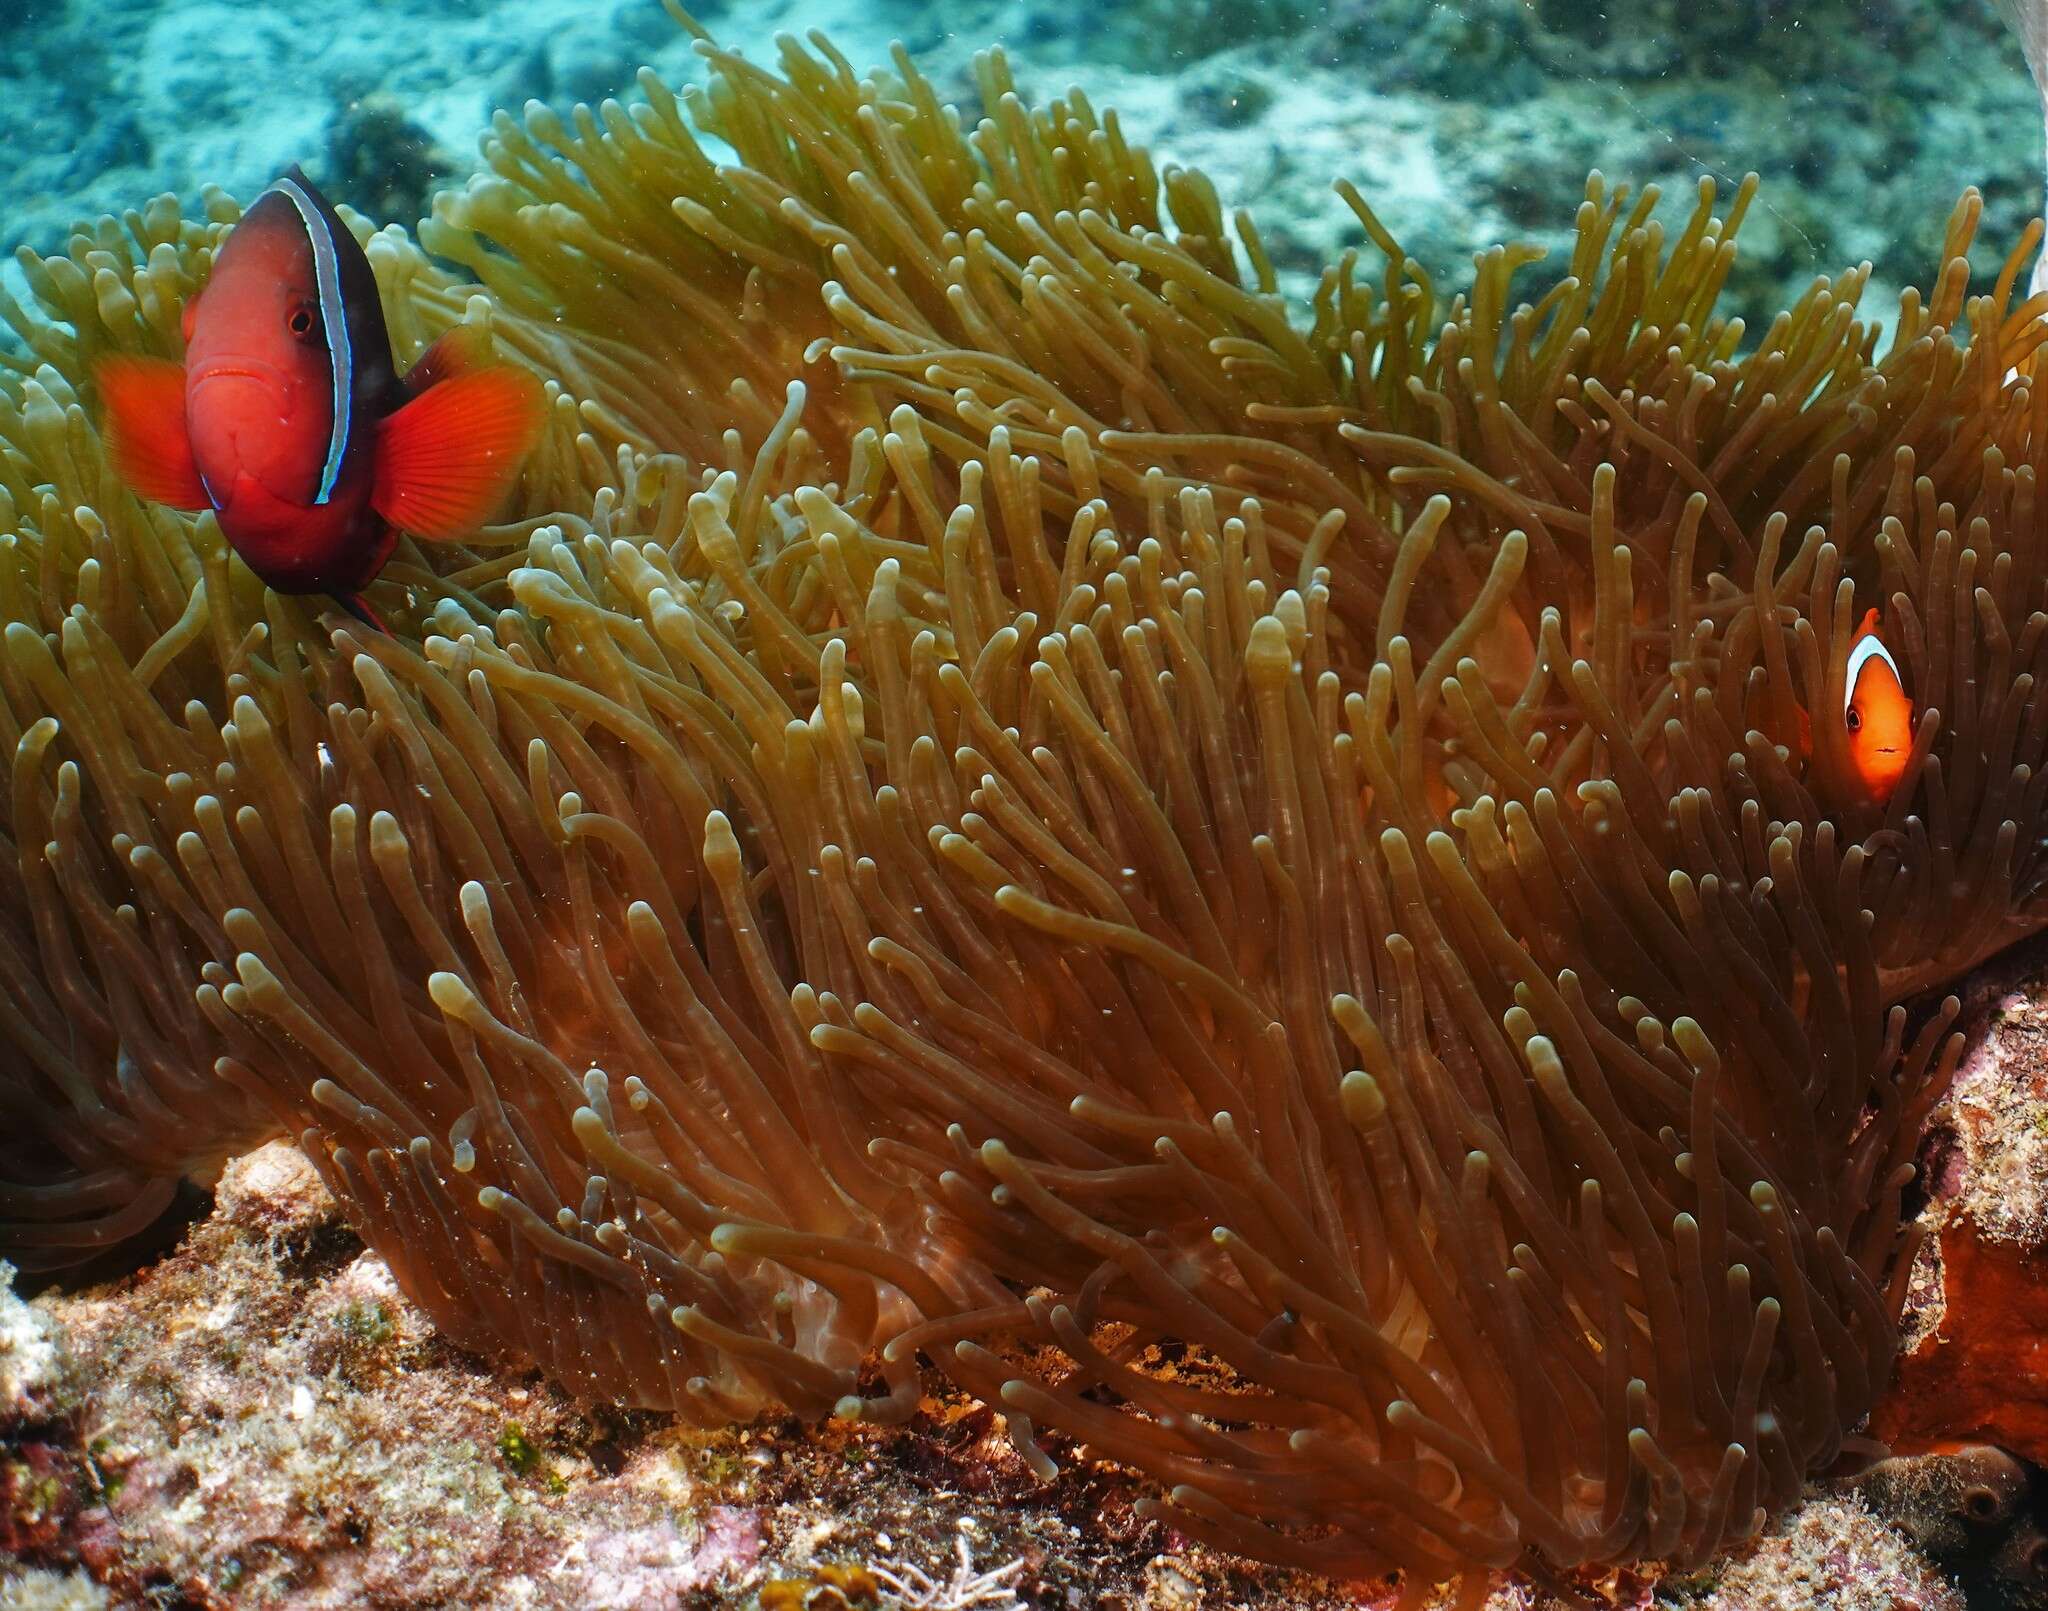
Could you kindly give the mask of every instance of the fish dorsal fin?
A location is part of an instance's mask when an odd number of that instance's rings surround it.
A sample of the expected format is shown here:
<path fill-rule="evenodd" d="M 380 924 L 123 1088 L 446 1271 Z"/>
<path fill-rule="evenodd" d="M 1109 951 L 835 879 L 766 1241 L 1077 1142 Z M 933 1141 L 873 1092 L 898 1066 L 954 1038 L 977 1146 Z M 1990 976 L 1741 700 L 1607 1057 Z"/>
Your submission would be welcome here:
<path fill-rule="evenodd" d="M 295 165 L 270 188 L 288 198 L 299 213 L 310 243 L 321 317 L 328 346 L 332 394 L 332 417 L 329 444 L 313 504 L 317 506 L 329 502 L 340 475 L 352 427 L 354 357 L 342 293 L 338 248 L 332 233 L 330 214 L 301 170 Z"/>
<path fill-rule="evenodd" d="M 372 504 L 391 525 L 428 540 L 450 540 L 470 533 L 497 511 L 545 420 L 546 396 L 538 379 L 525 369 L 499 364 L 434 385 L 380 423 Z"/>
<path fill-rule="evenodd" d="M 177 509 L 197 511 L 213 507 L 195 462 L 186 425 L 185 402 L 186 373 L 182 365 L 170 360 L 118 354 L 101 360 L 93 372 L 103 406 L 103 435 L 110 464 L 125 483 L 141 496 Z"/>
<path fill-rule="evenodd" d="M 436 384 L 490 367 L 495 361 L 492 339 L 487 331 L 478 326 L 459 324 L 446 331 L 427 348 L 404 377 L 405 388 L 415 396 Z"/>

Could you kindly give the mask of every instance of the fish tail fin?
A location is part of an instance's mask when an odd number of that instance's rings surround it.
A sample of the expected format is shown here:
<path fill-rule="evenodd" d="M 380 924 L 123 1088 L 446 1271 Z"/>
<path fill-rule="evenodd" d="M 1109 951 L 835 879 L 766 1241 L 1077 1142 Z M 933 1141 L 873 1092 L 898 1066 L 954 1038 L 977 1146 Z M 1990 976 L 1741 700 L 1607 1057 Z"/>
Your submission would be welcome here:
<path fill-rule="evenodd" d="M 131 355 L 114 355 L 101 359 L 92 372 L 103 408 L 102 430 L 110 463 L 123 481 L 141 497 L 178 509 L 197 512 L 213 506 L 197 469 L 185 420 L 185 367 L 176 361 Z"/>
<path fill-rule="evenodd" d="M 334 602 L 356 619 L 384 636 L 392 636 L 391 630 L 360 592 L 342 593 L 338 592 L 330 595 Z"/>
<path fill-rule="evenodd" d="M 547 406 L 543 384 L 529 370 L 498 363 L 435 383 L 381 422 L 371 504 L 390 524 L 425 540 L 453 540 L 472 532 L 498 510 L 544 423 Z"/>

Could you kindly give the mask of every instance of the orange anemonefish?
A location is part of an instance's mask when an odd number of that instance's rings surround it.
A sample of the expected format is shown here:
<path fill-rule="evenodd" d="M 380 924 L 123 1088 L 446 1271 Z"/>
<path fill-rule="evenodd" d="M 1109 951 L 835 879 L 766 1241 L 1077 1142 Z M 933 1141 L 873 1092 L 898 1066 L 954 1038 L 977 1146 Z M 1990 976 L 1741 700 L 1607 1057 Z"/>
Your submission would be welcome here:
<path fill-rule="evenodd" d="M 1901 671 L 1879 635 L 1877 609 L 1868 610 L 1851 643 L 1846 666 L 1843 714 L 1851 766 L 1869 801 L 1881 805 L 1889 800 L 1904 773 L 1913 745 L 1914 706 L 1904 689 Z"/>
<path fill-rule="evenodd" d="M 1916 707 L 1904 687 L 1900 668 L 1881 638 L 1878 609 L 1867 609 L 1849 645 L 1846 662 L 1839 732 L 1848 769 L 1839 784 L 1854 802 L 1878 807 L 1888 803 L 1902 779 L 1913 747 Z M 1767 700 L 1751 716 L 1774 742 L 1795 753 L 1811 777 L 1814 748 L 1813 722 L 1804 706 L 1792 701 L 1775 718 L 1766 712 Z"/>
<path fill-rule="evenodd" d="M 278 593 L 329 595 L 362 620 L 381 626 L 360 595 L 389 559 L 400 531 L 443 541 L 469 533 L 496 511 L 544 420 L 541 383 L 525 370 L 492 361 L 486 334 L 459 326 L 437 341 L 403 379 L 398 375 L 372 269 L 362 247 L 296 165 L 259 197 L 230 232 L 218 253 L 207 287 L 184 306 L 185 362 L 118 355 L 95 369 L 112 465 L 137 494 L 178 509 L 215 511 L 222 531 L 253 572 Z"/>

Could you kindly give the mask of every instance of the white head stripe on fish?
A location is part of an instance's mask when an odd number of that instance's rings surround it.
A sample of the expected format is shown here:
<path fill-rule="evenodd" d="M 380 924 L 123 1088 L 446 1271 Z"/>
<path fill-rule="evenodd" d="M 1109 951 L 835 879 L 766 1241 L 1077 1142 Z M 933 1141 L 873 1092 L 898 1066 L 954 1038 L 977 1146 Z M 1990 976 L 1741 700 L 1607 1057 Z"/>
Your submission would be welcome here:
<path fill-rule="evenodd" d="M 350 433 L 353 384 L 353 355 L 341 292 L 337 251 L 325 216 L 305 189 L 289 176 L 279 178 L 272 188 L 285 194 L 297 209 L 306 228 L 313 256 L 320 310 L 328 346 L 333 394 L 332 421 L 329 446 L 314 504 L 323 505 L 329 502 L 338 479 Z"/>
<path fill-rule="evenodd" d="M 1873 659 L 1880 660 L 1891 672 L 1896 682 L 1903 688 L 1903 679 L 1897 664 L 1875 632 L 1870 632 L 1856 642 L 1849 653 L 1846 669 L 1843 713 L 1845 720 L 1855 697 L 1861 673 L 1865 665 Z"/>

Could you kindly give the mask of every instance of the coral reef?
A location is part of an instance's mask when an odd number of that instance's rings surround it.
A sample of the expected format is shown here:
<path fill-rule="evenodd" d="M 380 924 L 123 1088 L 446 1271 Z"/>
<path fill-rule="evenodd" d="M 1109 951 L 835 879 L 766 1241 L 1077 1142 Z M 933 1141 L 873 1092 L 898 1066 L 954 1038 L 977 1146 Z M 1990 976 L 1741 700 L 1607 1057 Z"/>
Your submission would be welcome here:
<path fill-rule="evenodd" d="M 1972 1042 L 1948 1096 L 1932 1115 L 1922 1155 L 1927 1198 L 1918 1218 L 1926 1230 L 1908 1295 L 1905 1348 L 1892 1387 L 1872 1418 L 1871 1432 L 1902 1453 L 1877 1465 L 1860 1483 L 1967 1589 L 1970 1605 L 2035 1607 L 2048 1603 L 2048 1491 L 2040 1467 L 2048 1452 L 2048 1401 L 2041 1388 L 2044 1278 L 2048 1278 L 2048 1156 L 2043 1150 L 2048 1074 L 2042 1054 L 2044 988 L 2041 945 L 2036 941 L 1984 969 L 1972 982 L 1963 1020 Z M 1995 1445 L 1956 1452 L 1955 1441 L 1972 1436 Z"/>
<path fill-rule="evenodd" d="M 274 1144 L 229 1166 L 215 1207 L 181 1250 L 118 1284 L 37 1299 L 37 1335 L 66 1341 L 67 1448 L 79 1474 L 63 1528 L 23 1564 L 0 1567 L 3 1611 L 61 1611 L 175 1595 L 200 1608 L 287 1594 L 297 1605 L 419 1604 L 444 1591 L 474 1605 L 720 1607 L 840 1611 L 829 1591 L 889 1611 L 882 1574 L 949 1583 L 965 1542 L 977 1575 L 1022 1563 L 1005 1577 L 1029 1606 L 1174 1611 L 1221 1603 L 1252 1611 L 1386 1610 L 1392 1600 L 1222 1558 L 1133 1513 L 1138 1488 L 1127 1475 L 1076 1468 L 1043 1487 L 1003 1441 L 988 1412 L 929 1373 L 918 1419 L 905 1428 L 811 1427 L 785 1419 L 738 1431 L 702 1432 L 574 1404 L 532 1376 L 503 1373 L 444 1345 L 372 1251 L 362 1249 L 303 1160 Z M 1969 1470 L 1942 1459 L 1888 1462 L 1858 1483 L 1867 1504 L 1837 1493 L 1810 1500 L 1731 1560 L 1678 1576 L 1591 1574 L 1574 1585 L 1595 1603 L 1689 1607 L 1807 1606 L 1817 1581 L 1876 1606 L 1954 1606 L 1934 1574 L 1875 1519 L 1885 1514 L 1934 1557 L 1966 1571 L 1972 1547 L 1999 1528 L 1972 1518 Z M 1557 1599 L 1501 1585 L 1486 1611 L 1561 1611 Z M 536 1455 L 515 1473 L 494 1446 L 516 1420 Z"/>
<path fill-rule="evenodd" d="M 83 1574 L 58 1574 L 35 1567 L 0 1579 L 0 1611 L 107 1611 L 109 1600 L 106 1590 Z"/>
<path fill-rule="evenodd" d="M 1484 253 L 1471 289 L 1445 300 L 1354 190 L 1344 196 L 1379 255 L 1326 268 L 1305 330 L 1290 322 L 1258 230 L 1192 171 L 1160 171 L 1078 92 L 1034 110 L 989 55 L 971 130 L 908 64 L 865 80 L 820 40 L 768 71 L 707 43 L 703 90 L 494 122 L 480 175 L 420 227 L 369 238 L 403 358 L 461 317 L 549 377 L 553 424 L 526 470 L 521 519 L 463 549 L 403 547 L 378 604 L 403 632 L 376 638 L 255 588 L 211 525 L 136 506 L 106 472 L 85 375 L 106 350 L 167 350 L 233 203 L 109 218 L 25 269 L 39 312 L 0 302 L 26 356 L 0 355 L 0 734 L 13 748 L 1 906 L 5 1245 L 47 1268 L 121 1241 L 251 1140 L 286 1132 L 447 1338 L 543 1370 L 573 1391 L 720 1425 L 769 1408 L 890 1426 L 919 1413 L 922 1357 L 1000 1414 L 1021 1461 L 1049 1480 L 1070 1444 L 1156 1481 L 1140 1513 L 1241 1555 L 1425 1590 L 1653 1557 L 1696 1563 L 1746 1538 L 1835 1458 L 1884 1383 L 1915 1246 L 1901 1203 L 1922 1123 L 1955 1070 L 1957 1005 L 1917 999 L 2042 922 L 2048 594 L 2036 509 L 2048 400 L 2030 381 L 2041 307 L 2013 300 L 2029 236 L 1987 293 L 1968 293 L 1977 196 L 1957 207 L 1931 289 L 1904 297 L 1885 352 L 1857 311 L 1864 273 L 1819 282 L 1754 341 L 1714 311 L 1755 186 L 1699 199 L 1667 235 L 1653 196 L 1588 185 L 1564 273 L 1516 307 L 1520 249 Z M 1911 759 L 1889 802 L 1858 793 L 1834 712 L 1861 607 L 1878 600 L 1921 713 Z"/>
<path fill-rule="evenodd" d="M 76 1441 L 83 1394 L 60 1328 L 49 1317 L 21 1300 L 12 1290 L 13 1269 L 0 1262 L 0 1559 L 21 1559 L 49 1546 L 62 1530 L 71 1490 L 68 1447 Z"/>
<path fill-rule="evenodd" d="M 501 1372 L 448 1346 L 344 1225 L 337 1206 L 295 1151 L 272 1144 L 233 1163 L 223 1175 L 217 1206 L 178 1251 L 118 1286 L 38 1299 L 41 1333 L 67 1338 L 79 1414 L 66 1424 L 66 1504 L 50 1537 L 0 1567 L 0 1608 L 54 1607 L 61 1572 L 88 1574 L 99 1604 L 180 1603 L 196 1608 L 281 1602 L 304 1608 L 459 1603 L 469 1607 L 776 1608 L 775 1585 L 858 1584 L 857 1571 L 950 1582 L 964 1543 L 979 1574 L 1021 1562 L 1004 1576 L 1036 1605 L 1153 1611 L 1148 1573 L 1250 1611 L 1342 1611 L 1350 1597 L 1287 1573 L 1231 1562 L 1134 1517 L 1131 1478 L 1078 1471 L 1045 1488 L 1003 1442 L 988 1412 L 933 1377 L 916 1421 L 903 1428 L 809 1427 L 783 1417 L 751 1428 L 702 1432 L 647 1416 L 576 1405 L 533 1375 Z M 532 1456 L 519 1471 L 498 1446 L 509 1423 L 522 1426 Z"/>
<path fill-rule="evenodd" d="M 425 211 L 433 191 L 457 166 L 454 158 L 406 114 L 402 101 L 387 91 L 374 91 L 352 101 L 340 112 L 328 135 L 325 170 L 336 193 L 348 197 L 359 209 L 380 217 L 416 217 Z"/>
<path fill-rule="evenodd" d="M 67 1366 L 60 1342 L 46 1320 L 12 1291 L 13 1270 L 0 1268 L 0 1416 L 11 1426 L 60 1420 L 70 1413 Z"/>
<path fill-rule="evenodd" d="M 1664 1594 L 1703 1611 L 1806 1611 L 1814 1606 L 1834 1611 L 1968 1611 L 1968 1604 L 1943 1576 L 1914 1555 L 1903 1536 L 1876 1519 L 1867 1508 L 1852 1497 L 1817 1500 L 1800 1509 L 1750 1551 L 1714 1573 L 1696 1596 L 1673 1584 L 1659 1586 Z"/>
<path fill-rule="evenodd" d="M 2048 1602 L 2048 1493 L 2039 1470 L 1996 1447 L 1963 1445 L 1937 1454 L 1888 1457 L 1859 1476 L 1856 1486 L 1875 1506 L 1891 1517 L 1920 1550 L 1950 1573 L 1974 1611 L 2032 1611 Z"/>
<path fill-rule="evenodd" d="M 2048 1456 L 2048 1402 L 2039 1386 L 2048 1244 L 2048 1058 L 2044 1058 L 2043 949 L 2035 942 L 1983 969 L 1971 983 L 1962 1022 L 1971 1046 L 1944 1101 L 1932 1112 L 1923 1152 L 1924 1205 L 1918 1218 L 1926 1230 L 1908 1300 L 1907 1343 L 1895 1385 L 1874 1420 L 1875 1434 L 1914 1451 L 1965 1437 L 1980 1437 L 2038 1463 Z"/>
<path fill-rule="evenodd" d="M 1897 1384 L 1881 1408 L 1872 1431 L 1886 1440 L 1917 1448 L 1959 1437 L 1984 1438 L 2038 1463 L 2048 1457 L 2048 1405 L 2040 1385 L 2048 1357 L 2048 1255 L 1991 1239 L 1961 1220 L 1939 1231 L 1939 1274 L 1943 1304 L 1942 1320 L 1901 1359 Z"/>
<path fill-rule="evenodd" d="M 1571 208 L 1589 167 L 1681 187 L 1755 169 L 1784 179 L 1750 229 L 1725 302 L 1755 325 L 1793 298 L 1813 274 L 1868 258 L 1884 300 L 1923 271 L 1940 239 L 1927 199 L 1978 184 L 1988 204 L 1983 273 L 2040 204 L 2040 121 L 2026 71 L 1985 4 L 1935 9 L 1921 0 L 1805 5 L 1534 5 L 1522 0 L 1208 0 L 1202 5 L 1135 0 L 1104 8 L 1063 0 L 774 0 L 708 12 L 727 39 L 766 59 L 777 32 L 821 29 L 858 61 L 879 60 L 902 38 L 948 98 L 972 98 L 972 48 L 1003 41 L 1028 62 L 1030 88 L 1043 100 L 1077 78 L 1121 109 L 1130 136 L 1207 171 L 1229 195 L 1260 196 L 1262 229 L 1286 289 L 1306 294 L 1322 264 L 1363 234 L 1325 204 L 1327 176 L 1342 170 L 1366 188 L 1405 247 L 1441 282 L 1463 274 L 1474 244 L 1513 235 L 1568 250 Z M 14 0 L 0 21 L 13 29 L 0 72 L 0 142 L 11 155 L 3 233 L 45 252 L 61 250 L 70 222 L 166 189 L 191 199 L 207 181 L 251 195 L 290 162 L 301 162 L 338 197 L 374 212 L 379 184 L 344 191 L 319 160 L 363 97 L 387 93 L 469 172 L 474 128 L 493 106 L 623 96 L 643 61 L 673 84 L 692 72 L 655 0 L 415 0 L 397 17 L 390 0 L 323 0 L 319 28 L 298 26 L 290 6 L 254 0 Z"/>

